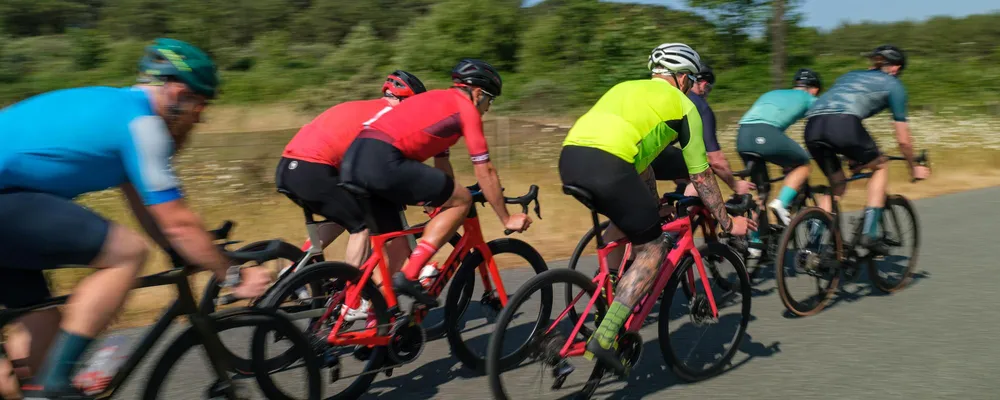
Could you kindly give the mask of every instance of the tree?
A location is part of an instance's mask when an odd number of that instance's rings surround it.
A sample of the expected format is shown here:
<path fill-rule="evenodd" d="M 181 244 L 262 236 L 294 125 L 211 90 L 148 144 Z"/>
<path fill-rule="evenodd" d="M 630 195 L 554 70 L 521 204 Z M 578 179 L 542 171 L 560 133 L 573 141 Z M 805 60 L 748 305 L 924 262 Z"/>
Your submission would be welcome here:
<path fill-rule="evenodd" d="M 515 67 L 518 42 L 520 0 L 444 0 L 434 6 L 429 14 L 416 20 L 412 25 L 401 31 L 395 42 L 396 63 L 410 69 L 426 71 L 448 71 L 459 59 L 467 57 L 483 59 L 501 70 L 511 70 Z"/>
<path fill-rule="evenodd" d="M 741 49 L 753 32 L 760 31 L 761 25 L 767 19 L 766 17 L 770 0 L 687 0 L 689 7 L 697 8 L 710 15 L 716 26 L 718 32 L 726 45 L 726 60 L 729 66 L 736 66 L 741 65 L 745 58 L 741 53 Z"/>
<path fill-rule="evenodd" d="M 772 22 L 771 20 L 772 31 L 770 36 L 772 48 L 771 61 L 771 71 L 773 88 L 777 89 L 783 87 L 783 83 L 786 59 L 785 52 L 785 7 L 784 0 L 773 0 L 772 5 Z"/>

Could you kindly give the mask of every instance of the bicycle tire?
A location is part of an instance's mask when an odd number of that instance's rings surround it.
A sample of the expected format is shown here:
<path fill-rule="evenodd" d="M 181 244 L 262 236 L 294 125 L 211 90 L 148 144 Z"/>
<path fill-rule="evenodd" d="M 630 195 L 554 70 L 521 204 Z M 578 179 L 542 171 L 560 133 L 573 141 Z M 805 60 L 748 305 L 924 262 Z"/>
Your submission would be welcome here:
<path fill-rule="evenodd" d="M 576 271 L 579 262 L 587 248 L 596 236 L 592 226 L 581 238 L 573 252 L 568 262 L 567 269 Z M 568 306 L 573 299 L 572 286 L 568 285 L 564 289 L 565 302 Z M 575 309 L 570 309 L 568 315 L 572 321 L 577 321 L 579 315 Z M 607 229 L 612 221 L 608 220 L 600 223 L 599 228 L 602 233 Z"/>
<path fill-rule="evenodd" d="M 322 396 L 320 368 L 320 359 L 313 353 L 309 341 L 290 320 L 270 310 L 245 307 L 221 311 L 210 316 L 216 332 L 222 332 L 230 329 L 246 327 L 257 327 L 256 331 L 260 331 L 266 327 L 270 331 L 279 332 L 293 342 L 294 349 L 304 349 L 300 356 L 304 360 L 308 375 L 308 400 L 319 400 Z M 183 332 L 168 346 L 150 374 L 142 396 L 143 400 L 156 400 L 162 385 L 165 383 L 171 370 L 188 350 L 201 345 L 203 340 L 192 326 Z M 259 386 L 268 399 L 280 400 L 293 399 L 277 387 L 268 372 L 255 374 Z M 254 362 L 255 371 L 261 371 L 262 364 Z M 262 349 L 253 349 L 254 354 L 258 355 Z"/>
<path fill-rule="evenodd" d="M 461 267 L 454 277 L 452 288 L 456 285 L 463 290 L 449 290 L 445 306 L 445 318 L 447 330 L 447 338 L 452 352 L 465 367 L 479 374 L 485 373 L 485 356 L 479 356 L 471 349 L 462 337 L 459 328 L 460 319 L 464 314 L 470 302 L 474 286 L 478 280 L 477 270 L 485 261 L 482 252 L 474 251 L 463 259 Z M 510 238 L 503 238 L 493 240 L 487 243 L 490 251 L 494 256 L 501 254 L 514 254 L 525 260 L 537 275 L 548 270 L 547 265 L 541 255 L 529 244 L 521 240 Z M 551 312 L 552 300 L 552 291 L 548 289 L 543 291 L 542 298 L 542 307 L 534 329 L 538 329 L 548 317 Z M 502 365 L 515 364 L 523 359 L 527 350 L 527 342 L 516 351 L 501 360 Z"/>
<path fill-rule="evenodd" d="M 202 313 L 210 314 L 216 311 L 215 299 L 217 298 L 220 291 L 216 277 L 212 275 L 205 289 L 203 298 L 199 305 Z M 294 265 L 305 256 L 305 252 L 291 244 L 286 242 L 280 242 L 278 254 L 278 258 L 265 261 L 266 262 L 273 261 L 278 259 L 291 261 L 292 265 Z M 230 356 L 230 362 L 233 368 L 242 374 L 248 376 L 253 374 L 251 366 L 250 360 L 234 353 L 227 348 L 226 350 Z M 237 252 L 246 252 L 263 250 L 270 245 L 270 241 L 258 241 L 246 245 L 238 249 Z M 280 280 L 272 285 L 262 296 L 251 300 L 249 305 L 253 306 L 263 298 L 280 283 Z M 317 287 L 312 287 L 313 290 L 317 290 Z M 286 278 L 291 275 L 289 273 Z"/>
<path fill-rule="evenodd" d="M 920 242 L 920 233 L 918 217 L 912 204 L 908 199 L 900 195 L 891 195 L 886 198 L 885 211 L 883 214 L 883 231 L 888 231 L 889 221 L 890 215 L 898 227 L 898 219 L 901 213 L 907 213 L 913 224 L 913 249 L 910 255 L 908 263 L 899 282 L 894 284 L 886 280 L 879 274 L 878 263 L 874 260 L 869 260 L 869 275 L 874 286 L 883 292 L 888 293 L 893 293 L 903 288 L 912 280 L 913 272 L 917 264 Z M 898 213 L 895 207 L 899 208 Z"/>
<path fill-rule="evenodd" d="M 822 297 L 813 308 L 799 307 L 799 302 L 792 298 L 786 282 L 787 275 L 785 271 L 786 256 L 788 244 L 795 232 L 797 227 L 809 220 L 816 219 L 824 220 L 831 232 L 835 248 L 835 255 L 839 261 L 843 256 L 843 245 L 841 233 L 838 226 L 834 221 L 834 216 L 818 207 L 807 207 L 794 216 L 780 239 L 775 265 L 777 288 L 781 301 L 787 310 L 796 316 L 803 317 L 814 315 L 826 307 L 830 303 L 839 284 L 841 274 L 839 270 L 831 276 L 825 288 L 818 288 Z"/>
<path fill-rule="evenodd" d="M 745 337 L 746 331 L 750 318 L 752 291 L 752 285 L 742 257 L 728 246 L 720 243 L 709 243 L 700 247 L 699 251 L 703 258 L 707 259 L 711 256 L 717 256 L 721 257 L 733 265 L 739 280 L 741 300 L 741 320 L 732 345 L 721 358 L 715 359 L 711 367 L 703 371 L 696 371 L 688 367 L 677 357 L 677 353 L 670 342 L 670 308 L 674 298 L 673 294 L 677 291 L 680 282 L 686 281 L 686 272 L 691 268 L 695 268 L 695 261 L 692 255 L 686 255 L 680 262 L 668 281 L 661 298 L 658 326 L 658 336 L 659 344 L 663 358 L 677 376 L 688 382 L 695 382 L 707 379 L 717 375 L 722 372 L 738 350 Z M 710 280 L 716 281 L 723 280 L 716 268 L 709 268 L 706 264 L 706 272 L 717 275 Z M 686 295 L 685 299 L 690 299 L 691 295 Z"/>
<path fill-rule="evenodd" d="M 517 313 L 518 307 L 539 290 L 546 287 L 551 288 L 559 284 L 575 285 L 593 295 L 598 289 L 594 282 L 588 277 L 580 272 L 568 269 L 552 269 L 537 275 L 526 281 L 509 300 L 508 304 L 498 316 L 495 332 L 491 335 L 487 348 L 486 361 L 486 371 L 490 388 L 494 398 L 500 400 L 509 399 L 503 387 L 500 374 L 509 368 L 502 368 L 500 357 L 503 350 L 503 339 L 505 334 L 509 329 L 510 322 Z M 602 318 L 608 307 L 605 296 L 601 296 L 594 304 L 597 319 Z"/>
<path fill-rule="evenodd" d="M 356 283 L 363 273 L 347 263 L 327 261 L 309 265 L 294 273 L 257 306 L 261 308 L 278 309 L 282 301 L 304 285 L 320 281 L 328 281 L 340 279 Z M 364 370 L 350 386 L 340 393 L 326 398 L 326 400 L 354 399 L 363 395 L 376 377 L 375 371 L 383 367 L 387 359 L 387 348 L 380 346 L 374 347 Z M 379 335 L 387 335 L 389 331 L 390 316 L 385 299 L 369 279 L 363 293 L 371 303 L 369 312 L 374 313 Z M 266 361 L 265 368 L 270 371 L 288 366 L 298 360 L 285 353 Z M 320 341 L 326 343 L 326 331 L 318 332 L 309 331 L 306 335 L 312 342 Z M 327 305 L 323 307 L 340 307 L 334 304 Z"/>

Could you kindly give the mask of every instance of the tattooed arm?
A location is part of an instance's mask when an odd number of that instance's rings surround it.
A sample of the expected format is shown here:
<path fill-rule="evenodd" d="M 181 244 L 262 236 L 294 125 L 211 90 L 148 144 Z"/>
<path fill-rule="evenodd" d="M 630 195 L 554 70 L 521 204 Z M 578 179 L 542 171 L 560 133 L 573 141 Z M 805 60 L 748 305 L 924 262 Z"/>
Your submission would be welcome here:
<path fill-rule="evenodd" d="M 704 205 L 712 214 L 717 221 L 724 232 L 730 232 L 733 226 L 733 222 L 727 211 L 718 185 L 714 175 L 711 169 L 707 169 L 703 172 L 691 175 L 691 182 L 695 187 Z"/>

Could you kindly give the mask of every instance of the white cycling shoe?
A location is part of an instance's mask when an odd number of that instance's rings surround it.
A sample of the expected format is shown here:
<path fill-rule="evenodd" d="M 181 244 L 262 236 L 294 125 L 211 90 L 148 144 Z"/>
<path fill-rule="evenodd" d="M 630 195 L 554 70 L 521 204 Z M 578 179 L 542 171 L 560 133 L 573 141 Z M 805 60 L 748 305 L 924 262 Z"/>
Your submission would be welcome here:
<path fill-rule="evenodd" d="M 371 304 L 368 300 L 362 299 L 361 304 L 357 309 L 349 308 L 345 305 L 342 306 L 342 310 L 347 310 L 345 311 L 341 311 L 346 313 L 345 318 L 345 322 L 350 322 L 368 319 L 369 315 L 369 311 Z"/>
<path fill-rule="evenodd" d="M 783 204 L 779 199 L 775 199 L 768 203 L 768 207 L 777 217 L 783 225 L 788 226 L 791 217 L 788 211 Z"/>

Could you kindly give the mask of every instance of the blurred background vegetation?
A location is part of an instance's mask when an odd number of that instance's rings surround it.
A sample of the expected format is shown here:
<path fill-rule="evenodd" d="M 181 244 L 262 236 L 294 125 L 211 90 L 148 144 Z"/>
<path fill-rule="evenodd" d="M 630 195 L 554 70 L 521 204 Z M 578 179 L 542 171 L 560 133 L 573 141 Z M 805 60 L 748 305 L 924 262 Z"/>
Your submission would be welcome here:
<path fill-rule="evenodd" d="M 975 15 L 964 18 L 937 17 L 923 22 L 845 24 L 826 32 L 802 25 L 795 0 L 687 0 L 697 13 L 658 6 L 600 2 L 596 0 L 546 0 L 527 8 L 518 0 L 3 0 L 0 4 L 0 107 L 52 89 L 95 84 L 123 86 L 132 83 L 141 48 L 153 38 L 167 36 L 190 41 L 209 51 L 219 61 L 224 82 L 222 103 L 236 104 L 290 102 L 306 112 L 322 109 L 340 101 L 377 96 L 379 80 L 396 67 L 414 72 L 431 88 L 447 85 L 449 70 L 460 57 L 479 57 L 501 68 L 506 85 L 496 111 L 513 113 L 572 114 L 586 108 L 608 88 L 621 80 L 647 77 L 646 56 L 659 43 L 676 41 L 691 44 L 716 69 L 719 80 L 712 96 L 717 109 L 742 108 L 774 85 L 773 73 L 782 86 L 799 66 L 817 69 L 829 85 L 838 74 L 866 65 L 858 54 L 882 43 L 895 43 L 909 52 L 912 62 L 904 77 L 914 107 L 968 106 L 996 111 L 1000 102 L 1000 14 Z M 775 32 L 783 37 L 782 46 L 772 46 Z"/>

